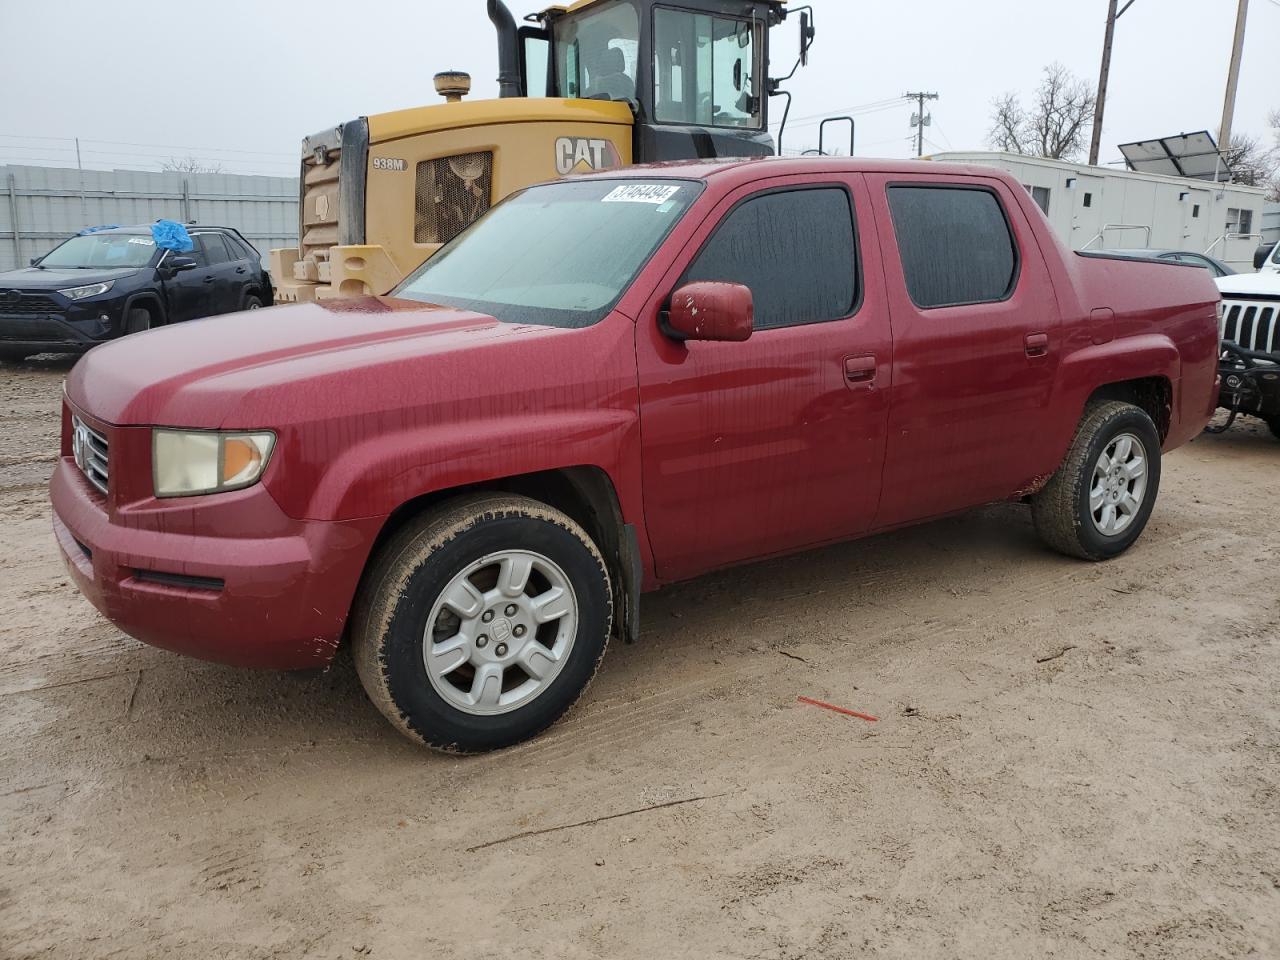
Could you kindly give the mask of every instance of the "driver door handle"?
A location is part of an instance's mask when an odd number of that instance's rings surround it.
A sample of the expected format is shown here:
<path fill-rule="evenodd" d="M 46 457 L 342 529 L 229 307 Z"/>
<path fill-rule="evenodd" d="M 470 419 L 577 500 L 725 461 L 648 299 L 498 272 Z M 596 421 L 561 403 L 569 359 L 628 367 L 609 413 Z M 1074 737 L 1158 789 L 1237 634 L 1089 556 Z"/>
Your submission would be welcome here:
<path fill-rule="evenodd" d="M 207 284 L 215 282 L 216 277 L 212 275 L 208 275 L 203 278 L 203 282 Z"/>

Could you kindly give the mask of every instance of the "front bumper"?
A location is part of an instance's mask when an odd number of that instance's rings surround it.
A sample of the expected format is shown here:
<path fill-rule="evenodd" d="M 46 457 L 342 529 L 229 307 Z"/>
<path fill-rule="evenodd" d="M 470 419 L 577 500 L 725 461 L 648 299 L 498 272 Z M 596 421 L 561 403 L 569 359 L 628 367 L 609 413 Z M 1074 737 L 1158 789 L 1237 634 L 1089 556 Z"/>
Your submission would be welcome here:
<path fill-rule="evenodd" d="M 381 522 L 375 519 L 339 522 L 299 521 L 287 517 L 261 484 L 236 492 L 177 500 L 144 500 L 117 507 L 112 501 L 116 477 L 106 499 L 88 483 L 71 457 L 61 456 L 50 483 L 54 533 L 73 581 L 94 606 L 121 630 L 148 644 L 203 659 L 237 666 L 284 669 L 326 666 L 336 653 L 364 564 Z"/>
<path fill-rule="evenodd" d="M 83 352 L 115 335 L 116 323 L 114 311 L 90 310 L 76 310 L 61 314 L 0 315 L 0 347 L 28 350 L 32 353 L 49 352 Z"/>

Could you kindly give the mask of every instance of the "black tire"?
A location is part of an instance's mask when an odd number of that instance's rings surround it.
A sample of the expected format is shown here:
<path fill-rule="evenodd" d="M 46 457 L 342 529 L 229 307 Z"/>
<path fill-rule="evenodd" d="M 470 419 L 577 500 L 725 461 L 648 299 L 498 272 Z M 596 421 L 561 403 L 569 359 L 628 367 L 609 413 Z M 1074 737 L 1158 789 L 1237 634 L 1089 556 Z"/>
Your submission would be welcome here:
<path fill-rule="evenodd" d="M 456 498 L 409 524 L 383 546 L 367 571 L 355 604 L 352 620 L 353 651 L 358 673 L 371 701 L 405 735 L 435 749 L 465 753 L 494 750 L 529 739 L 551 725 L 576 702 L 594 676 L 607 647 L 612 621 L 612 595 L 607 568 L 596 546 L 582 528 L 563 513 L 531 499 L 511 495 L 485 494 Z M 559 669 L 528 702 L 492 716 L 471 714 L 440 694 L 424 663 L 425 638 L 433 608 L 450 582 L 472 564 L 502 550 L 531 551 L 553 562 L 566 577 L 576 601 L 576 630 L 566 630 L 573 638 Z M 463 680 L 475 681 L 475 647 L 460 668 Z M 431 629 L 438 629 L 443 610 Z"/>
<path fill-rule="evenodd" d="M 1150 416 L 1139 407 L 1121 401 L 1103 401 L 1087 408 L 1064 461 L 1045 487 L 1031 498 L 1033 520 L 1038 534 L 1048 546 L 1066 555 L 1094 561 L 1109 559 L 1123 553 L 1138 539 L 1146 525 L 1158 494 L 1161 463 L 1160 437 Z M 1104 534 L 1097 526 L 1090 505 L 1090 489 L 1094 479 L 1095 465 L 1112 442 L 1126 434 L 1136 438 L 1144 448 L 1146 485 L 1139 508 L 1124 529 L 1112 535 Z"/>
<path fill-rule="evenodd" d="M 143 332 L 151 328 L 151 313 L 145 308 L 136 307 L 130 309 L 126 318 L 125 335 L 130 335 Z"/>
<path fill-rule="evenodd" d="M 25 360 L 28 356 L 32 355 L 30 350 L 23 348 L 0 346 L 0 361 L 12 363 L 19 363 Z"/>
<path fill-rule="evenodd" d="M 242 310 L 252 310 L 262 308 L 263 304 L 260 298 L 255 294 L 249 294 L 244 299 Z"/>
<path fill-rule="evenodd" d="M 1264 419 L 1273 435 L 1276 439 L 1280 439 L 1280 415 L 1274 415 Z"/>

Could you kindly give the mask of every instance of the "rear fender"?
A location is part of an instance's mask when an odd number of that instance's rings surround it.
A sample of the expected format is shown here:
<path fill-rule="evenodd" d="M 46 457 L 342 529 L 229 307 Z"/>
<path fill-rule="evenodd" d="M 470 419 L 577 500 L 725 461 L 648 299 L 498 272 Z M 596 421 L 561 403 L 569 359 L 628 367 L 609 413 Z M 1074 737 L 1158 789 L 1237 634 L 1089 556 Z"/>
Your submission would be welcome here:
<path fill-rule="evenodd" d="M 1181 377 L 1181 355 L 1172 340 L 1160 333 L 1125 337 L 1105 343 L 1087 345 L 1065 357 L 1059 369 L 1059 388 L 1054 402 L 1062 408 L 1077 411 L 1075 419 L 1060 421 L 1061 435 L 1056 438 L 1056 446 L 1065 454 L 1089 398 L 1100 388 L 1112 384 L 1152 377 L 1162 377 L 1168 381 L 1173 394 L 1173 409 L 1177 411 L 1179 382 Z"/>

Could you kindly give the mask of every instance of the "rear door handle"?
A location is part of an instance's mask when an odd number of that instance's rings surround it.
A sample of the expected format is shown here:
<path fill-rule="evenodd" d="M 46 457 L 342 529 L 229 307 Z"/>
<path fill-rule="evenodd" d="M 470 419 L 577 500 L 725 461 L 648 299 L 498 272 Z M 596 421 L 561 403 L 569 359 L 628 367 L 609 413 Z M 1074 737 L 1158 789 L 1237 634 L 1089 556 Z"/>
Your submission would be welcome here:
<path fill-rule="evenodd" d="M 1024 349 L 1027 356 L 1033 358 L 1047 355 L 1049 348 L 1049 338 L 1047 334 L 1043 333 L 1034 333 L 1026 335 L 1024 342 Z"/>
<path fill-rule="evenodd" d="M 216 277 L 210 275 L 203 278 L 203 282 L 207 284 L 215 282 Z"/>
<path fill-rule="evenodd" d="M 875 355 L 847 356 L 844 361 L 844 369 L 846 381 L 851 384 L 873 385 L 877 371 L 877 361 Z"/>
<path fill-rule="evenodd" d="M 237 266 L 235 273 L 242 274 L 246 272 L 246 267 L 242 266 Z"/>

